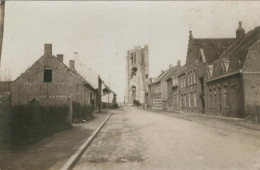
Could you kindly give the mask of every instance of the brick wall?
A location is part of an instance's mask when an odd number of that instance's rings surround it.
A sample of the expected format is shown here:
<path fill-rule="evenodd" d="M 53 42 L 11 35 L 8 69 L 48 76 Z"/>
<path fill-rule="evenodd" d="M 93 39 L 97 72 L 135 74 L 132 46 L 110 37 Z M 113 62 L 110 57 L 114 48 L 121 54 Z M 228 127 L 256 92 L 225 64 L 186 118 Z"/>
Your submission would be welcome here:
<path fill-rule="evenodd" d="M 245 109 L 245 115 L 246 117 L 254 119 L 256 111 L 256 107 L 259 107 L 260 105 L 260 74 L 258 73 L 244 73 L 243 76 L 244 95 Z"/>
<path fill-rule="evenodd" d="M 50 55 L 43 56 L 37 61 L 27 70 L 19 77 L 13 83 L 11 88 L 12 96 L 12 105 L 15 106 L 22 105 L 26 105 L 34 98 L 38 100 L 40 105 L 47 106 L 68 105 L 68 98 L 71 97 L 73 102 L 76 102 L 82 104 L 90 104 L 90 93 L 94 93 L 93 91 L 83 86 L 83 81 L 70 71 L 64 64 L 60 62 Z M 44 79 L 44 69 L 46 66 L 52 69 L 52 82 L 45 83 L 43 79 Z"/>
<path fill-rule="evenodd" d="M 231 76 L 211 82 L 208 83 L 207 92 L 207 113 L 221 116 L 234 117 L 244 117 L 244 108 L 243 89 L 242 78 L 240 74 L 236 74 L 236 75 Z"/>

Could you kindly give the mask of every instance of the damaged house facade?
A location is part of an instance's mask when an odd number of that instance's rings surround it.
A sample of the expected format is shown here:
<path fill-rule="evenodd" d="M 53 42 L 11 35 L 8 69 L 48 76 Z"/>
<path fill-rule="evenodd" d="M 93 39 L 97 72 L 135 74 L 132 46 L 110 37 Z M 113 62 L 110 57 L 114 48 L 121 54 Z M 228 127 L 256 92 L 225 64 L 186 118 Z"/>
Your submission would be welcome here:
<path fill-rule="evenodd" d="M 257 118 L 257 111 L 260 105 L 260 95 L 259 93 L 260 87 L 260 27 L 259 26 L 245 34 L 245 31 L 242 27 L 241 21 L 239 27 L 236 32 L 236 39 L 234 43 L 213 63 L 209 66 L 208 73 L 209 80 L 207 81 L 208 107 L 208 111 L 217 115 L 224 116 L 232 117 L 249 118 L 253 119 Z"/>

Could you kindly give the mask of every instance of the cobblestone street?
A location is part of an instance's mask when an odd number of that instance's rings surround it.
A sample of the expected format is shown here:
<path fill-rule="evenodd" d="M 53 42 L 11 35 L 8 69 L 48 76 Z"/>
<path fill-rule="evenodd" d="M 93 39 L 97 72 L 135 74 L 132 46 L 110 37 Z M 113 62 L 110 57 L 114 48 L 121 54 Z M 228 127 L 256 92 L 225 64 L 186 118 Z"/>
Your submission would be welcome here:
<path fill-rule="evenodd" d="M 260 135 L 259 131 L 239 126 L 229 121 L 225 121 L 217 119 L 203 117 L 201 118 L 197 117 L 193 119 L 187 119 L 175 113 L 166 113 L 164 112 L 158 113 L 142 110 L 138 108 L 125 107 L 114 111 L 113 115 L 102 129 L 89 147 L 75 166 L 74 169 L 167 169 L 255 169 L 259 169 L 260 165 Z"/>

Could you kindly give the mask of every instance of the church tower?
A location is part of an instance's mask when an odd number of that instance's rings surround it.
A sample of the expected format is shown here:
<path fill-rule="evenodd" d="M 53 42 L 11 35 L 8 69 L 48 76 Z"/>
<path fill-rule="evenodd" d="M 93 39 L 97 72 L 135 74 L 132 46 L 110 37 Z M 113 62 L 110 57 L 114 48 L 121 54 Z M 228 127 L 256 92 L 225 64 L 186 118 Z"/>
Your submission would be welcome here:
<path fill-rule="evenodd" d="M 141 104 L 145 103 L 145 96 L 146 92 L 148 92 L 149 69 L 149 56 L 148 45 L 144 45 L 144 49 L 139 46 L 135 46 L 134 49 L 131 49 L 127 51 L 126 65 L 126 85 L 125 98 L 124 100 L 126 104 Z"/>

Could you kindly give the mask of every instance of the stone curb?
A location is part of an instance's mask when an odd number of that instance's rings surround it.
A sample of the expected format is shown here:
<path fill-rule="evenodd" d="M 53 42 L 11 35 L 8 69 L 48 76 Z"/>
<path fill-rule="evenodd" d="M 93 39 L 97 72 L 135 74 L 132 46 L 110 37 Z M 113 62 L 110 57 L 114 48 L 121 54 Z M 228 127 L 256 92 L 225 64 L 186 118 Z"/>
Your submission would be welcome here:
<path fill-rule="evenodd" d="M 188 115 L 198 116 L 203 117 L 207 117 L 221 119 L 233 120 L 238 121 L 244 120 L 246 119 L 240 118 L 230 117 L 218 116 L 210 115 L 202 114 L 190 113 L 177 111 L 175 112 Z"/>
<path fill-rule="evenodd" d="M 93 133 L 81 146 L 69 159 L 64 165 L 61 169 L 62 170 L 67 170 L 72 169 L 75 164 L 80 158 L 81 156 L 87 148 L 91 143 L 96 136 L 97 134 L 105 124 L 112 115 L 114 113 L 111 113 L 102 123 Z"/>

